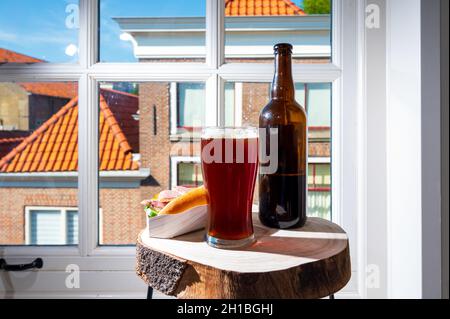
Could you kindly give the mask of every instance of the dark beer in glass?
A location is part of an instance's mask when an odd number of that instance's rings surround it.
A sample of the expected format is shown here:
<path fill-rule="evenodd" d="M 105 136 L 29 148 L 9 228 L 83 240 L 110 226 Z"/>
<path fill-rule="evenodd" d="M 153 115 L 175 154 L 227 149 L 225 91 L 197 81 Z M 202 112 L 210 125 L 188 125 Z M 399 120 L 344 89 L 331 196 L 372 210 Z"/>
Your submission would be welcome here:
<path fill-rule="evenodd" d="M 258 141 L 256 128 L 207 128 L 203 130 L 201 142 L 201 151 L 202 169 L 205 187 L 208 193 L 208 210 L 207 241 L 209 245 L 218 248 L 236 248 L 248 245 L 254 241 L 252 218 L 252 204 L 258 164 Z"/>

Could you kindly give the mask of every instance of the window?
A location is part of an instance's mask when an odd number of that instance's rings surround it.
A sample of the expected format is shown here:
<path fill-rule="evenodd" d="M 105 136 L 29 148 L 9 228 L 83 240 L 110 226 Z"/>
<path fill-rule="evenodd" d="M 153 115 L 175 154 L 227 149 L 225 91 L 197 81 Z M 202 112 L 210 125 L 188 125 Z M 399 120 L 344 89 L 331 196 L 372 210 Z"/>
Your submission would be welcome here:
<path fill-rule="evenodd" d="M 330 83 L 295 83 L 297 102 L 306 109 L 308 117 L 309 159 L 309 163 L 313 163 L 326 161 L 329 167 L 328 178 L 328 189 L 324 195 L 326 200 L 319 200 L 317 190 L 311 188 L 308 196 L 309 208 L 308 216 L 319 216 L 323 218 L 332 219 L 331 192 L 331 176 L 330 165 L 332 156 L 331 151 L 331 97 L 332 88 Z M 258 126 L 259 114 L 262 108 L 269 102 L 270 96 L 270 84 L 258 82 L 227 82 L 225 87 L 235 87 L 239 93 L 234 95 L 225 93 L 225 106 L 233 111 L 233 113 L 225 113 L 225 122 L 229 125 L 247 125 Z M 255 195 L 254 202 L 258 203 L 258 197 Z M 311 168 L 315 165 L 310 166 L 310 174 Z"/>
<path fill-rule="evenodd" d="M 317 163 L 309 163 L 308 172 L 308 212 L 309 216 L 319 217 L 327 219 L 331 219 L 331 169 L 329 163 L 321 163 L 318 160 Z"/>
<path fill-rule="evenodd" d="M 68 245 L 76 245 L 78 242 L 78 211 L 76 210 L 67 210 L 66 213 L 67 228 L 66 233 L 66 241 Z"/>
<path fill-rule="evenodd" d="M 279 43 L 285 42 L 293 44 L 293 55 L 294 63 L 329 63 L 331 55 L 331 1 L 321 1 L 321 8 L 312 8 L 303 1 L 250 1 L 228 0 L 225 7 L 225 57 L 227 62 L 239 63 L 244 62 L 269 63 L 273 61 L 273 38 Z"/>
<path fill-rule="evenodd" d="M 205 83 L 171 83 L 171 103 L 176 105 L 171 105 L 171 110 L 175 113 L 173 117 L 176 117 L 176 123 L 175 128 L 171 130 L 175 134 L 179 134 L 185 132 L 194 132 L 199 130 L 204 125 L 205 119 Z"/>
<path fill-rule="evenodd" d="M 173 156 L 171 159 L 171 186 L 188 186 L 197 187 L 203 185 L 203 181 L 201 168 L 200 157 L 181 157 Z"/>
<path fill-rule="evenodd" d="M 270 46 L 281 39 L 308 41 L 296 45 L 296 62 L 292 67 L 299 102 L 308 108 L 310 119 L 310 164 L 317 164 L 315 175 L 311 175 L 310 194 L 329 188 L 329 193 L 318 196 L 310 213 L 332 219 L 345 227 L 351 237 L 352 251 L 356 252 L 356 193 L 352 177 L 357 171 L 356 113 L 356 67 L 349 64 L 342 68 L 343 57 L 355 62 L 356 26 L 344 24 L 357 22 L 355 4 L 352 0 L 333 1 L 333 20 L 330 13 L 301 15 L 302 1 L 269 0 L 275 8 L 293 2 L 291 7 L 253 17 L 251 11 L 234 13 L 236 9 L 261 2 L 248 0 L 132 1 L 106 0 L 53 0 L 40 7 L 25 1 L 2 1 L 0 17 L 5 16 L 4 6 L 16 11 L 20 21 L 26 21 L 28 11 L 56 12 L 57 19 L 49 19 L 45 14 L 35 15 L 52 25 L 53 33 L 39 24 L 28 28 L 13 23 L 0 25 L 0 46 L 8 51 L 6 55 L 24 54 L 47 62 L 19 64 L 0 62 L 0 141 L 0 152 L 9 153 L 8 164 L 16 158 L 23 172 L 0 172 L 0 243 L 4 256 L 42 256 L 55 270 L 65 272 L 65 266 L 75 261 L 84 270 L 98 273 L 98 278 L 107 278 L 109 272 L 116 272 L 130 291 L 138 291 L 134 270 L 134 243 L 147 222 L 140 201 L 177 184 L 202 184 L 198 166 L 199 151 L 198 126 L 255 125 L 260 109 L 268 102 L 273 70 Z M 66 223 L 56 223 L 54 208 L 33 216 L 37 239 L 42 222 L 65 230 L 67 238 L 50 239 L 68 246 L 46 247 L 25 245 L 25 207 L 66 207 Z M 76 95 L 53 97 L 49 103 L 42 93 L 50 84 L 68 83 Z M 14 37 L 18 40 L 29 33 L 37 40 L 43 33 L 52 44 L 23 43 L 24 50 L 11 44 Z M 67 2 L 79 14 L 78 29 L 67 29 L 58 22 L 72 16 L 65 11 Z M 42 154 L 58 170 L 47 170 L 43 160 L 31 154 Z M 64 51 L 71 42 L 77 46 L 75 54 L 69 58 Z M 32 286 L 42 290 L 49 289 L 40 276 Z M 15 155 L 17 144 L 26 141 L 30 146 Z M 38 85 L 41 93 L 27 94 Z M 30 103 L 39 103 L 39 108 L 29 108 Z M 20 83 L 33 83 L 26 90 Z M 13 95 L 16 107 L 9 107 Z"/>
<path fill-rule="evenodd" d="M 76 245 L 78 242 L 78 211 L 73 208 L 47 207 L 25 207 L 25 227 L 26 231 L 25 236 L 25 242 L 29 245 Z"/>
<path fill-rule="evenodd" d="M 99 23 L 100 35 L 100 61 L 105 62 L 178 62 L 178 59 L 184 59 L 189 62 L 203 62 L 206 56 L 205 39 L 205 20 L 206 0 L 186 0 L 154 1 L 128 0 L 125 6 L 122 0 L 100 0 L 100 19 Z"/>
<path fill-rule="evenodd" d="M 165 168 L 159 160 L 167 149 L 160 141 L 155 139 L 156 134 L 164 132 L 168 142 L 168 130 L 169 124 L 168 115 L 169 83 L 150 83 L 143 84 L 131 82 L 101 82 L 98 89 L 98 141 L 99 201 L 98 220 L 97 245 L 130 245 L 135 243 L 137 233 L 146 226 L 146 222 L 140 203 L 145 197 L 144 189 L 155 189 L 146 181 L 150 176 L 150 162 L 156 161 L 160 171 Z"/>
<path fill-rule="evenodd" d="M 325 127 L 330 128 L 331 124 L 331 85 L 328 83 L 296 83 L 295 88 L 296 100 L 307 110 L 308 116 L 308 122 L 309 128 Z"/>
<path fill-rule="evenodd" d="M 187 133 L 193 136 L 199 137 L 199 131 L 204 125 L 208 110 L 206 109 L 205 83 L 180 83 L 172 82 L 170 88 L 170 101 L 171 123 L 171 134 L 175 136 L 180 134 Z M 228 82 L 224 84 L 225 103 L 225 126 L 233 126 L 235 122 L 239 122 L 237 110 L 241 109 L 241 98 L 242 88 L 241 83 L 234 83 Z"/>
<path fill-rule="evenodd" d="M 0 245 L 56 245 L 77 244 L 71 241 L 73 237 L 68 241 L 50 236 L 47 242 L 42 235 L 46 219 L 53 223 L 52 234 L 65 232 L 65 223 L 54 223 L 51 212 L 32 215 L 33 227 L 37 227 L 33 236 L 38 236 L 35 241 L 25 239 L 30 235 L 27 231 L 25 207 L 38 206 L 78 207 L 78 99 L 77 84 L 73 82 L 18 82 L 0 82 L 0 239 Z M 78 220 L 71 218 L 72 229 L 78 229 Z"/>
<path fill-rule="evenodd" d="M 199 163 L 188 163 L 184 162 L 177 165 L 177 179 L 178 185 L 193 186 L 197 187 L 203 185 L 201 166 Z"/>
<path fill-rule="evenodd" d="M 241 126 L 241 120 L 242 100 L 242 83 L 238 83 L 226 82 L 224 86 L 225 119 L 225 126 Z"/>

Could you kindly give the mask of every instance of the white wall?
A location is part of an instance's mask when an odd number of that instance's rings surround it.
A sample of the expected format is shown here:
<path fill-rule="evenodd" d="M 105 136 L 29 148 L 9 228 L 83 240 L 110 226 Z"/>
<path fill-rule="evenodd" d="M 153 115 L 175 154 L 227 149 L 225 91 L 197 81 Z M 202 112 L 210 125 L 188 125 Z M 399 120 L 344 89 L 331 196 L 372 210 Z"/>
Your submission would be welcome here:
<path fill-rule="evenodd" d="M 379 6 L 381 14 L 380 29 L 365 29 L 365 57 L 366 61 L 365 78 L 365 94 L 367 133 L 367 252 L 368 278 L 374 266 L 379 272 L 379 286 L 367 285 L 367 298 L 439 298 L 441 294 L 441 211 L 440 202 L 441 198 L 440 135 L 440 58 L 439 51 L 440 39 L 439 0 L 367 0 L 366 4 L 375 4 Z"/>
<path fill-rule="evenodd" d="M 386 15 L 385 0 L 368 0 L 365 5 L 377 5 L 380 9 L 380 28 L 365 28 L 365 62 L 366 66 L 365 75 L 365 96 L 367 129 L 366 146 L 367 161 L 366 178 L 367 198 L 366 202 L 367 244 L 367 288 L 367 298 L 386 298 L 387 294 L 387 196 L 386 188 L 387 182 L 386 170 L 387 166 L 386 159 L 386 84 Z"/>
<path fill-rule="evenodd" d="M 421 39 L 420 18 L 421 0 L 389 0 L 387 4 L 387 120 L 387 146 L 388 178 L 387 182 L 388 206 L 388 298 L 422 298 L 422 227 L 421 172 Z"/>

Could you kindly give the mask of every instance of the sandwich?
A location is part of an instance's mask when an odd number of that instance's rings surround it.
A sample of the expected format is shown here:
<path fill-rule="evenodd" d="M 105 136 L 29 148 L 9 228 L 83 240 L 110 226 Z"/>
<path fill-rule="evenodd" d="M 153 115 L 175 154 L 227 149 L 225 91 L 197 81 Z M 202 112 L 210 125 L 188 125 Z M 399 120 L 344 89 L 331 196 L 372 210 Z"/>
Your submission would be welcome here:
<path fill-rule="evenodd" d="M 165 190 L 155 195 L 149 200 L 145 200 L 140 203 L 144 205 L 144 209 L 149 218 L 164 215 L 171 215 L 183 213 L 193 209 L 195 207 L 207 205 L 207 194 L 206 190 L 203 186 L 195 188 L 190 188 L 181 186 L 177 186 L 171 190 Z"/>

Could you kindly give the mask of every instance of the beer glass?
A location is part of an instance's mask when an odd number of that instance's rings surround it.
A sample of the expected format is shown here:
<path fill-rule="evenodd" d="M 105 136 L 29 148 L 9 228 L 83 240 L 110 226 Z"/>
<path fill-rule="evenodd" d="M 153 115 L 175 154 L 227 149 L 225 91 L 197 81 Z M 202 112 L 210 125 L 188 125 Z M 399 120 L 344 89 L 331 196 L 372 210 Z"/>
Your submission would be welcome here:
<path fill-rule="evenodd" d="M 249 245 L 254 242 L 254 237 L 252 221 L 252 204 L 258 164 L 258 132 L 256 127 L 242 127 L 238 128 L 230 127 L 212 127 L 203 129 L 201 140 L 201 156 L 203 177 L 205 186 L 208 193 L 208 218 L 206 239 L 208 244 L 217 248 L 237 248 Z"/>

